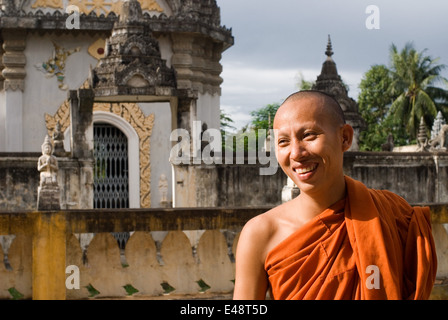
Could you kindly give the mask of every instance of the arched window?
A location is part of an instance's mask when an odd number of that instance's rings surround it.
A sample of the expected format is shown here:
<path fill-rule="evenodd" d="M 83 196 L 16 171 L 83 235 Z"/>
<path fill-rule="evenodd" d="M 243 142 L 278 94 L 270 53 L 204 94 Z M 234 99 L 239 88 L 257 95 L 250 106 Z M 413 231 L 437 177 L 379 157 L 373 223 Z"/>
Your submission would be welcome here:
<path fill-rule="evenodd" d="M 129 175 L 128 152 L 128 140 L 125 134 L 116 127 L 107 123 L 94 123 L 94 208 L 129 208 Z"/>

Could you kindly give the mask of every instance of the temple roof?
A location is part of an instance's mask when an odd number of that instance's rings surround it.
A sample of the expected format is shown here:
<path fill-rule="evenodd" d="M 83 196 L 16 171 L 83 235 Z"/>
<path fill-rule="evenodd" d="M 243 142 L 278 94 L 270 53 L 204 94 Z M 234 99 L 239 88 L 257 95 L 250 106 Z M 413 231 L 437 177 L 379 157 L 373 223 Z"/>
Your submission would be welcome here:
<path fill-rule="evenodd" d="M 85 32 L 94 33 L 101 32 L 110 33 L 120 13 L 119 6 L 123 0 L 69 0 L 69 4 L 79 6 L 80 29 L 67 29 L 66 22 L 70 15 L 63 6 L 61 0 L 59 5 L 53 5 L 59 0 L 33 0 L 29 1 L 9 0 L 3 0 L 3 5 L 0 9 L 0 29 L 20 29 L 35 30 L 46 32 L 68 33 Z M 157 2 L 150 0 L 140 0 L 139 2 L 144 4 L 142 17 L 153 32 L 183 32 L 200 33 L 224 44 L 224 50 L 233 45 L 234 41 L 232 30 L 220 25 L 220 10 L 215 0 L 165 0 L 169 7 L 161 12 L 162 8 L 154 6 Z"/>
<path fill-rule="evenodd" d="M 97 67 L 93 70 L 92 79 L 92 84 L 97 101 L 105 100 L 148 101 L 163 101 L 177 95 L 175 68 L 168 68 L 165 60 L 162 59 L 158 41 L 154 38 L 143 17 L 141 5 L 137 0 L 126 0 L 122 2 L 121 14 L 112 31 L 112 35 L 106 42 L 105 56 L 101 58 Z"/>

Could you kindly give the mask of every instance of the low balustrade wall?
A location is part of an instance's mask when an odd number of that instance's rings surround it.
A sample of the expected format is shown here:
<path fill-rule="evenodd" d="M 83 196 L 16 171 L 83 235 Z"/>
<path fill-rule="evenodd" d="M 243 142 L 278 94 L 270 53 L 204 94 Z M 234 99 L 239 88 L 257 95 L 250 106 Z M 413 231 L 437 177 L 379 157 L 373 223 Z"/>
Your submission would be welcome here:
<path fill-rule="evenodd" d="M 268 207 L 253 208 L 193 208 L 159 209 L 91 210 L 72 210 L 56 212 L 0 212 L 0 233 L 2 241 L 0 248 L 0 257 L 5 257 L 4 263 L 0 263 L 0 299 L 22 298 L 27 299 L 73 299 L 122 298 L 128 296 L 150 298 L 155 298 L 165 295 L 192 295 L 204 292 L 212 294 L 231 294 L 234 286 L 234 256 L 239 233 L 247 220 L 269 209 Z M 439 261 L 438 278 L 434 291 L 434 298 L 447 298 L 448 254 L 448 235 L 442 224 L 448 223 L 448 205 L 430 205 Z M 130 237 L 122 251 L 112 233 L 129 231 Z M 75 274 L 69 266 L 79 268 L 80 289 L 70 289 Z"/>

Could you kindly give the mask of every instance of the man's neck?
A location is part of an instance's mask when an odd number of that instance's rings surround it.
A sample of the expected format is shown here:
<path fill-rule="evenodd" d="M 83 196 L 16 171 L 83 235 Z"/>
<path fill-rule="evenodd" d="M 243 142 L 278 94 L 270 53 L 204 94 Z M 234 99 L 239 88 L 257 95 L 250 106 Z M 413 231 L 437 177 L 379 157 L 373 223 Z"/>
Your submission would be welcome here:
<path fill-rule="evenodd" d="M 343 176 L 341 181 L 325 190 L 320 190 L 315 192 L 305 193 L 301 192 L 297 198 L 296 197 L 297 202 L 303 210 L 300 211 L 305 213 L 309 217 L 313 217 L 321 213 L 332 205 L 346 197 L 346 188 L 345 179 Z"/>

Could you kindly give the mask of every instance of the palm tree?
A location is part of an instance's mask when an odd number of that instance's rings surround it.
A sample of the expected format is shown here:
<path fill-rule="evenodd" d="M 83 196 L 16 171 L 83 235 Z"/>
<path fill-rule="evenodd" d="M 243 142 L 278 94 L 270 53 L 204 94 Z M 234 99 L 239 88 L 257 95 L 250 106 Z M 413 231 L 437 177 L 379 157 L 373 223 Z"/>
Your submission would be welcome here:
<path fill-rule="evenodd" d="M 427 127 L 431 125 L 439 110 L 443 109 L 443 105 L 448 101 L 448 92 L 441 88 L 434 86 L 441 82 L 446 82 L 448 81 L 439 74 L 447 66 L 437 64 L 438 59 L 433 59 L 425 54 L 426 49 L 419 53 L 415 49 L 412 43 L 407 43 L 400 53 L 396 46 L 392 43 L 390 51 L 392 83 L 390 87 L 390 95 L 395 98 L 390 109 L 391 114 L 394 119 L 407 122 L 406 129 L 411 138 L 415 138 L 418 130 L 421 117 L 424 117 Z"/>

